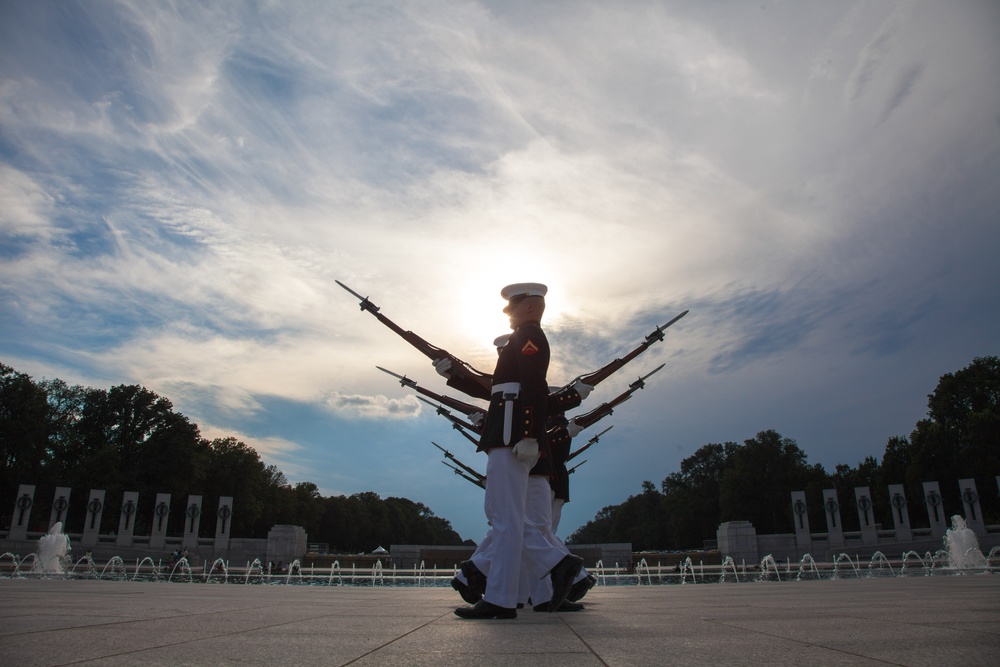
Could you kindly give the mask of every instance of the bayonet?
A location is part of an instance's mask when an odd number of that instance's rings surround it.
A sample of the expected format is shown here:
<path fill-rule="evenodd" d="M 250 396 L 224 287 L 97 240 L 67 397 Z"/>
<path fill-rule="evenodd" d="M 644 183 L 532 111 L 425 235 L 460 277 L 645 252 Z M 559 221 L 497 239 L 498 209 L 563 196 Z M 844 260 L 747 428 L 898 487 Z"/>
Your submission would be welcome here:
<path fill-rule="evenodd" d="M 444 417 L 452 423 L 453 428 L 457 430 L 465 437 L 478 446 L 479 442 L 478 439 L 470 435 L 468 431 L 472 431 L 473 433 L 480 434 L 481 430 L 475 426 L 458 418 L 442 406 L 433 403 L 419 396 L 417 398 L 422 401 L 435 408 L 436 413 Z"/>
<path fill-rule="evenodd" d="M 405 387 L 416 388 L 418 385 L 414 380 L 410 379 L 404 375 L 400 375 L 382 367 L 376 365 L 376 368 L 398 379 L 401 386 Z"/>
<path fill-rule="evenodd" d="M 362 296 L 338 280 L 334 281 L 347 291 L 359 299 L 360 299 L 360 304 L 361 310 L 370 312 L 374 314 L 379 312 L 380 308 L 374 305 L 367 296 L 362 297 Z"/>
<path fill-rule="evenodd" d="M 595 372 L 577 377 L 569 386 L 578 381 L 594 386 L 606 379 L 629 362 L 641 354 L 653 344 L 664 340 L 666 330 L 686 315 L 690 310 L 685 310 L 663 325 L 655 328 L 653 332 L 644 337 L 644 341 L 626 355 L 613 361 Z"/>
<path fill-rule="evenodd" d="M 601 419 L 612 414 L 614 408 L 630 398 L 632 394 L 645 386 L 645 380 L 663 368 L 666 364 L 662 364 L 654 370 L 629 385 L 629 389 L 624 392 L 610 401 L 603 404 L 591 411 L 582 415 L 571 418 L 577 425 L 586 428 L 592 425 Z"/>
<path fill-rule="evenodd" d="M 464 471 L 480 480 L 485 480 L 485 475 L 483 475 L 470 466 L 465 464 L 459 460 L 449 451 L 432 441 L 433 445 L 443 452 L 446 457 L 460 467 Z"/>
<path fill-rule="evenodd" d="M 567 475 L 572 474 L 581 466 L 588 461 L 584 460 L 579 463 L 571 468 L 570 467 L 567 471 Z"/>
<path fill-rule="evenodd" d="M 594 436 L 584 445 L 574 452 L 568 455 L 566 460 L 567 462 L 578 456 L 587 449 L 599 442 L 600 437 L 612 429 L 614 425 L 612 425 Z"/>
<path fill-rule="evenodd" d="M 452 469 L 455 474 L 483 489 L 485 489 L 485 478 L 481 480 L 468 475 L 459 469 L 451 465 L 446 461 L 442 461 L 443 464 Z"/>
<path fill-rule="evenodd" d="M 663 368 L 666 364 L 662 364 L 656 368 L 649 373 L 643 376 L 641 376 L 634 382 L 629 385 L 630 389 L 630 393 L 638 390 L 644 388 L 645 384 L 645 380 Z"/>
<path fill-rule="evenodd" d="M 398 379 L 401 386 L 411 388 L 418 392 L 454 409 L 468 416 L 475 414 L 481 414 L 485 416 L 486 410 L 474 405 L 463 402 L 445 395 L 438 394 L 421 386 L 415 381 L 409 378 L 404 375 L 400 375 L 380 366 L 375 366 L 380 370 Z"/>

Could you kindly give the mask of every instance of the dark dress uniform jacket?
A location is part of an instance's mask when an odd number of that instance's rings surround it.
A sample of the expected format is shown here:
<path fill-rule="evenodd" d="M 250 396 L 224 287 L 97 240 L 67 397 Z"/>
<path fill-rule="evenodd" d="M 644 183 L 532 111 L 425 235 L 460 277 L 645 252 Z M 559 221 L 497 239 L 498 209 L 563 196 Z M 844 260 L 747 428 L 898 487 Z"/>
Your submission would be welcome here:
<path fill-rule="evenodd" d="M 526 323 L 517 328 L 500 352 L 493 378 L 494 393 L 490 397 L 490 402 L 482 436 L 478 446 L 478 451 L 487 451 L 494 448 L 512 446 L 524 438 L 533 438 L 538 440 L 540 452 L 544 459 L 547 452 L 546 425 L 548 409 L 548 388 L 546 376 L 550 358 L 550 348 L 544 333 L 537 323 Z"/>
<path fill-rule="evenodd" d="M 570 452 L 572 439 L 564 425 L 550 430 L 548 434 L 549 446 L 552 458 L 553 474 L 551 483 L 556 499 L 561 499 L 565 502 L 569 502 L 569 475 L 567 467 L 567 462 Z"/>
<path fill-rule="evenodd" d="M 566 411 L 578 407 L 583 402 L 580 394 L 570 385 L 548 395 L 547 412 L 550 416 L 549 423 L 550 428 L 560 423 L 564 424 L 566 420 L 561 415 Z M 475 398 L 491 400 L 491 391 L 487 389 L 475 378 L 455 374 L 447 379 L 447 385 Z M 557 423 L 553 423 L 553 417 L 558 417 Z"/>

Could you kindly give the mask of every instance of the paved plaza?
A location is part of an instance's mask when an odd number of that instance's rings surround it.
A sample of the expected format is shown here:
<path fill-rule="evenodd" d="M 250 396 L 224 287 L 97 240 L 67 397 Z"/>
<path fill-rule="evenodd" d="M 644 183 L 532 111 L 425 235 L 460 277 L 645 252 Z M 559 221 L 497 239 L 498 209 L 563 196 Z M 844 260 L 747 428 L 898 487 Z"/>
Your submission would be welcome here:
<path fill-rule="evenodd" d="M 459 619 L 451 611 L 462 602 L 450 588 L 253 585 L 9 579 L 0 579 L 0 664 L 23 667 L 34 665 L 380 665 L 452 665 L 459 667 L 532 664 L 542 667 L 608 665 L 955 665 L 1000 665 L 1000 576 L 986 574 L 826 581 L 640 586 L 597 586 L 584 600 L 586 611 L 551 615 L 522 609 L 515 620 L 472 621 Z"/>

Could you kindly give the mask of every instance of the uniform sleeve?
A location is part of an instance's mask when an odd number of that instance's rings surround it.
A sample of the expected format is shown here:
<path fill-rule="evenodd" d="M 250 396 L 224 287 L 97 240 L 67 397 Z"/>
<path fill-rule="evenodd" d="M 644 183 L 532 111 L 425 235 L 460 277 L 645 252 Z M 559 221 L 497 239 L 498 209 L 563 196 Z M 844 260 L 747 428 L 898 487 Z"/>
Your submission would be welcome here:
<path fill-rule="evenodd" d="M 568 410 L 578 407 L 582 402 L 581 395 L 571 386 L 563 388 L 556 392 L 549 395 L 548 410 L 550 415 L 566 412 Z"/>
<path fill-rule="evenodd" d="M 458 390 L 467 395 L 472 397 L 486 400 L 490 400 L 490 390 L 477 381 L 473 378 L 463 377 L 455 377 L 454 375 L 447 380 L 447 385 Z"/>

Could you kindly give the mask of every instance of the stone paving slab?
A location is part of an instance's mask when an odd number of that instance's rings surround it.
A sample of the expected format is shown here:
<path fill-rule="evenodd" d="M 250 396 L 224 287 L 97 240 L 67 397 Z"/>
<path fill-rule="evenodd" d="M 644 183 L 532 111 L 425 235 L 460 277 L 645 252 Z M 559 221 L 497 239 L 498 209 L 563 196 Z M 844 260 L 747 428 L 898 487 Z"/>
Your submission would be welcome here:
<path fill-rule="evenodd" d="M 553 615 L 522 610 L 514 620 L 472 621 L 457 618 L 451 611 L 462 602 L 450 588 L 309 586 L 0 579 L 0 664 L 5 665 L 344 665 L 389 667 L 422 665 L 493 666 L 541 664 L 546 667 L 618 665 L 963 665 L 1000 665 L 1000 577 L 988 574 L 858 580 L 643 586 L 597 586 L 584 600 L 586 611 Z"/>

